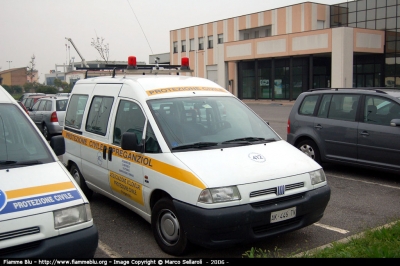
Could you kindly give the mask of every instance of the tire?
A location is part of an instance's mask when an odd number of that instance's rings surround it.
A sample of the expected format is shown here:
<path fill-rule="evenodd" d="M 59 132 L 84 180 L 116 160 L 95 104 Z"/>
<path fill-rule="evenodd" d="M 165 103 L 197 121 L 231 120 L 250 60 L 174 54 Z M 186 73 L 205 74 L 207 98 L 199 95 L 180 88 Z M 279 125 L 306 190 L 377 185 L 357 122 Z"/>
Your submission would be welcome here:
<path fill-rule="evenodd" d="M 43 124 L 42 127 L 42 132 L 43 136 L 47 139 L 45 140 L 49 140 L 51 139 L 51 135 L 46 124 Z"/>
<path fill-rule="evenodd" d="M 152 214 L 151 223 L 153 233 L 157 243 L 163 251 L 171 255 L 178 256 L 184 254 L 189 248 L 189 242 L 178 217 L 174 206 L 171 200 L 167 198 L 161 198 L 155 205 L 152 210 Z"/>
<path fill-rule="evenodd" d="M 310 140 L 306 140 L 299 142 L 296 147 L 305 154 L 314 160 L 318 163 L 321 163 L 321 159 L 319 150 L 317 146 L 314 141 Z"/>
<path fill-rule="evenodd" d="M 79 186 L 85 195 L 88 200 L 92 197 L 93 193 L 93 191 L 89 189 L 83 177 L 78 168 L 74 163 L 71 167 L 70 172 L 72 176 Z"/>

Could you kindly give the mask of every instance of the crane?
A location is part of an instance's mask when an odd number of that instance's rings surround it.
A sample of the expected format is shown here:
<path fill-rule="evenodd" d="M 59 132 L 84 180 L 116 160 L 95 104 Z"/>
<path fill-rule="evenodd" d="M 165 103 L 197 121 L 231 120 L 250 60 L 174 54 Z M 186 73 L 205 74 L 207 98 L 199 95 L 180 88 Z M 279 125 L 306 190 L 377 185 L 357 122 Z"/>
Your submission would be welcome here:
<path fill-rule="evenodd" d="M 86 62 L 85 60 L 80 53 L 74 43 L 71 38 L 69 38 L 65 37 L 65 39 L 69 41 L 72 45 L 80 57 L 85 67 L 89 68 L 89 66 Z"/>

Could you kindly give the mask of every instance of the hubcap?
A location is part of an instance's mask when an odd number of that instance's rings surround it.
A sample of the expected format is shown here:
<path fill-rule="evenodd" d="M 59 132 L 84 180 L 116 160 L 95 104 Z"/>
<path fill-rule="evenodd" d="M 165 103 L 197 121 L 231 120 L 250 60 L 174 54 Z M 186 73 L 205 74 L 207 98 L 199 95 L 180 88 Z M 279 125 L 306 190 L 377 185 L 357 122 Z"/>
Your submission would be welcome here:
<path fill-rule="evenodd" d="M 72 175 L 75 180 L 79 186 L 81 186 L 80 181 L 80 176 L 77 170 L 75 170 Z"/>
<path fill-rule="evenodd" d="M 302 145 L 300 148 L 301 151 L 311 158 L 315 160 L 315 152 L 311 146 L 309 145 Z"/>
<path fill-rule="evenodd" d="M 179 240 L 180 228 L 179 222 L 176 216 L 168 210 L 164 210 L 161 214 L 160 217 L 161 217 L 159 221 L 159 231 L 165 243 L 169 245 L 173 245 L 174 244 Z"/>

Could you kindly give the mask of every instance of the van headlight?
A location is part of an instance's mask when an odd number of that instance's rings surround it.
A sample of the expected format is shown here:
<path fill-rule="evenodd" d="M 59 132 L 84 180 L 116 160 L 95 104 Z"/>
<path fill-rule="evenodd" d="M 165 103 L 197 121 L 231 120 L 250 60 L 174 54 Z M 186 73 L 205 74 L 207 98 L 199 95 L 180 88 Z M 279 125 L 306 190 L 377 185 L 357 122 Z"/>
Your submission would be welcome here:
<path fill-rule="evenodd" d="M 308 173 L 310 174 L 311 182 L 312 185 L 315 185 L 326 181 L 326 177 L 324 172 L 323 169 L 319 169 L 319 170 Z"/>
<path fill-rule="evenodd" d="M 235 186 L 230 186 L 232 187 L 227 187 L 213 188 L 205 189 L 201 192 L 199 197 L 198 202 L 211 204 L 212 203 L 218 203 L 230 201 L 240 200 L 241 198 L 238 188 Z"/>
<path fill-rule="evenodd" d="M 55 229 L 59 229 L 65 227 L 70 226 L 89 221 L 92 219 L 91 209 L 89 204 L 84 204 L 80 205 L 64 209 L 53 211 L 54 217 L 54 221 Z"/>

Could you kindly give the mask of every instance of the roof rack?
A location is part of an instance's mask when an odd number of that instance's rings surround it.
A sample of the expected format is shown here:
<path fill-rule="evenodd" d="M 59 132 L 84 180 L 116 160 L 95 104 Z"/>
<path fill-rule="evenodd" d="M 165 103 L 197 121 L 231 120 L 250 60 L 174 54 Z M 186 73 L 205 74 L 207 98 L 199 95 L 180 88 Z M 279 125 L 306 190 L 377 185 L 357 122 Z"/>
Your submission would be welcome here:
<path fill-rule="evenodd" d="M 112 64 L 106 64 L 105 67 L 93 68 L 77 67 L 77 69 L 82 70 L 86 70 L 85 79 L 88 77 L 88 71 L 95 71 L 97 75 L 95 76 L 109 76 L 112 69 L 112 77 L 114 78 L 119 71 L 124 77 L 128 74 L 129 75 L 144 75 L 148 74 L 152 75 L 163 74 L 174 74 L 179 75 L 180 72 L 186 72 L 191 73 L 194 71 L 189 68 L 189 59 L 186 57 L 182 57 L 181 62 L 183 63 L 180 65 L 161 65 L 157 63 L 153 65 L 136 65 L 136 57 L 130 56 L 128 59 L 128 64 L 120 64 L 116 65 Z"/>
<path fill-rule="evenodd" d="M 354 89 L 355 90 L 367 90 L 376 91 L 377 93 L 381 93 L 386 94 L 388 93 L 382 90 L 383 89 L 390 89 L 390 87 L 356 87 L 352 88 L 319 88 L 309 89 L 308 92 L 318 91 L 323 90 L 333 90 L 337 91 L 341 89 L 348 90 Z"/>

